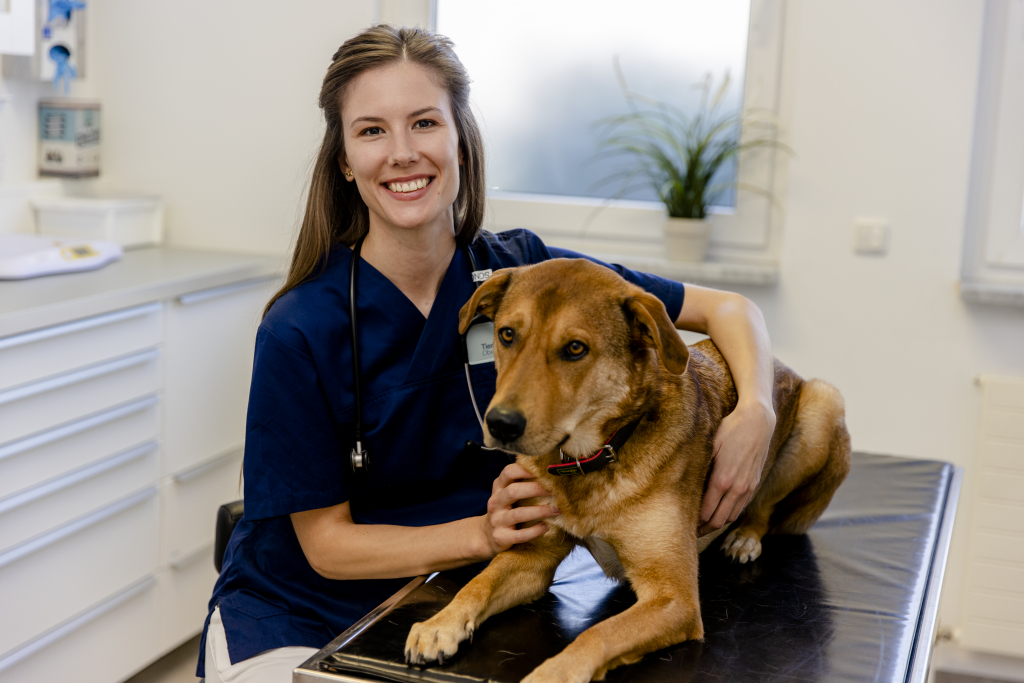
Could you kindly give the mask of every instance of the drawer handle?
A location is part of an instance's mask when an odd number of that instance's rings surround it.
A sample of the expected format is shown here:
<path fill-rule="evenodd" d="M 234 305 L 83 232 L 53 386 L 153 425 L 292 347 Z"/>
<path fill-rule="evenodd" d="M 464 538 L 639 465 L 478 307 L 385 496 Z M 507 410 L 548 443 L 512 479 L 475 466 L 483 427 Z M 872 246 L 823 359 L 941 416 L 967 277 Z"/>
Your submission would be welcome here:
<path fill-rule="evenodd" d="M 227 285 L 184 294 L 177 297 L 178 302 L 183 305 L 188 305 L 227 295 L 249 288 L 253 287 L 277 278 L 276 274 L 255 278 Z"/>
<path fill-rule="evenodd" d="M 198 477 L 208 471 L 215 468 L 230 458 L 243 450 L 244 446 L 240 445 L 231 448 L 226 451 L 214 456 L 208 460 L 181 472 L 173 475 L 174 480 L 179 483 L 186 483 Z"/>
<path fill-rule="evenodd" d="M 179 558 L 172 560 L 168 565 L 175 570 L 179 570 L 195 561 L 204 557 L 211 552 L 215 544 L 213 541 L 204 545 L 198 549 Z"/>
<path fill-rule="evenodd" d="M 148 362 L 157 358 L 160 354 L 159 348 L 147 351 L 96 365 L 38 382 L 8 390 L 0 393 L 0 405 L 2 405 L 56 389 L 61 388 Z"/>
<path fill-rule="evenodd" d="M 48 431 L 33 435 L 0 447 L 0 461 L 21 453 L 82 432 L 149 408 L 155 406 L 159 401 L 159 397 L 154 395 L 143 398 L 56 428 Z"/>
<path fill-rule="evenodd" d="M 82 517 L 54 530 L 18 545 L 0 555 L 0 569 L 26 556 L 43 549 L 67 537 L 99 523 L 115 515 L 157 495 L 158 489 L 154 486 L 123 499 L 105 508 Z"/>
<path fill-rule="evenodd" d="M 141 445 L 114 455 L 103 460 L 71 472 L 64 476 L 54 479 L 22 492 L 0 499 L 0 515 L 12 510 L 91 478 L 132 461 L 136 460 L 156 450 L 158 445 L 155 439 Z"/>
<path fill-rule="evenodd" d="M 161 307 L 161 303 L 154 303 L 127 309 L 25 333 L 0 339 L 0 350 L 85 330 L 120 321 L 159 312 Z"/>
<path fill-rule="evenodd" d="M 0 658 L 0 673 L 21 661 L 46 648 L 59 642 L 77 630 L 88 624 L 153 587 L 157 581 L 156 577 L 150 576 L 137 582 L 108 600 L 82 613 L 19 647 Z"/>

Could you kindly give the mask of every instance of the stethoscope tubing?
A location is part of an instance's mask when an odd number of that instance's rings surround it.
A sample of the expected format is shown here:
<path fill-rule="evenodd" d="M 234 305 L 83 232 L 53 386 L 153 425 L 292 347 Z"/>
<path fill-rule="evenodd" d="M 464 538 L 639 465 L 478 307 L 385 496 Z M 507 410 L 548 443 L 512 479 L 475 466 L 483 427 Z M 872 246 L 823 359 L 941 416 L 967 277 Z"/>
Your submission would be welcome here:
<path fill-rule="evenodd" d="M 349 298 L 354 395 L 355 400 L 354 413 L 355 420 L 354 429 L 355 445 L 350 456 L 350 462 L 353 472 L 369 470 L 370 458 L 368 450 L 363 448 L 363 432 L 360 365 L 359 356 L 357 312 L 356 305 L 358 266 L 362 246 L 366 233 L 356 241 L 352 248 L 352 260 L 350 269 Z M 474 393 L 467 360 L 464 365 L 468 389 L 476 417 L 483 431 L 485 427 Z M 473 272 L 477 272 L 479 269 L 471 247 L 467 245 L 466 250 Z M 480 288 L 481 283 L 474 278 L 474 289 Z M 499 450 L 482 446 L 478 446 L 483 450 Z"/>
<path fill-rule="evenodd" d="M 353 248 L 349 285 L 351 337 L 355 407 L 355 424 L 354 428 L 355 446 L 351 455 L 351 465 L 354 471 L 361 469 L 369 469 L 369 456 L 362 446 L 363 433 L 360 366 L 359 354 L 356 294 L 356 284 L 361 248 L 367 234 L 363 234 L 356 242 Z"/>

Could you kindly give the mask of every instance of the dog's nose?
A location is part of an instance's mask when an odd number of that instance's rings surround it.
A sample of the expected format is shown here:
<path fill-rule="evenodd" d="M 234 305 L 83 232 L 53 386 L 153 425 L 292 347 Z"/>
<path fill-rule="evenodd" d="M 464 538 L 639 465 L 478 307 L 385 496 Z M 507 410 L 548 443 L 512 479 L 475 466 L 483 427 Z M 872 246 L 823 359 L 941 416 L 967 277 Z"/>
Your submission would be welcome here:
<path fill-rule="evenodd" d="M 505 443 L 510 443 L 518 438 L 524 433 L 527 421 L 525 417 L 520 412 L 499 406 L 491 409 L 487 414 L 485 420 L 489 431 L 493 437 Z"/>

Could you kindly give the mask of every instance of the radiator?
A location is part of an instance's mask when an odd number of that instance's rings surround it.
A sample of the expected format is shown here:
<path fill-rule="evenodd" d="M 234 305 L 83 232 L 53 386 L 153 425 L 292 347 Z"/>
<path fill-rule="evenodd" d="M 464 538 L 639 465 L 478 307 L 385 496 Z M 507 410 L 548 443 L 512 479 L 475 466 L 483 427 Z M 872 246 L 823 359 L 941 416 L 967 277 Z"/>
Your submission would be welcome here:
<path fill-rule="evenodd" d="M 972 503 L 970 507 L 968 553 L 961 643 L 965 648 L 1024 657 L 1024 379 L 985 376 L 980 378 L 983 395 L 982 416 L 975 465 L 971 474 Z"/>

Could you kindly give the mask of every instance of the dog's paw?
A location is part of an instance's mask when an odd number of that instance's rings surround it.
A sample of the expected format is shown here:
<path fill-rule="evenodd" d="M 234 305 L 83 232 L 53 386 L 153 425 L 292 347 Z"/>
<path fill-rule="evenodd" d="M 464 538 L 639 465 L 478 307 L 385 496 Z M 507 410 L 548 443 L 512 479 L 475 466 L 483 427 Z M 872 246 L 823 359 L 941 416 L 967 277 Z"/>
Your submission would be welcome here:
<path fill-rule="evenodd" d="M 411 665 L 424 665 L 435 661 L 442 665 L 456 653 L 461 642 L 472 637 L 474 626 L 473 621 L 447 615 L 444 610 L 427 621 L 414 624 L 407 639 L 405 650 L 406 662 Z"/>
<path fill-rule="evenodd" d="M 723 553 L 729 558 L 742 564 L 754 560 L 760 556 L 762 548 L 759 535 L 749 529 L 742 527 L 733 530 L 727 535 L 721 546 Z"/>

